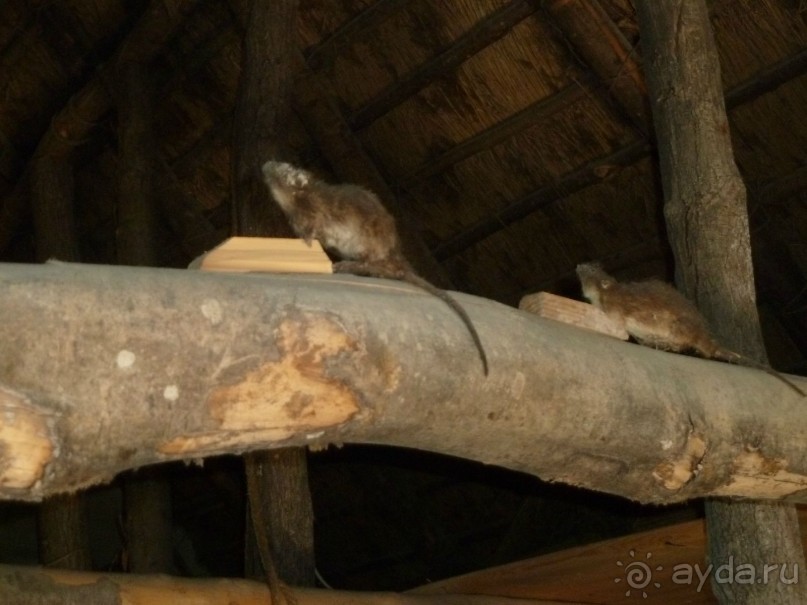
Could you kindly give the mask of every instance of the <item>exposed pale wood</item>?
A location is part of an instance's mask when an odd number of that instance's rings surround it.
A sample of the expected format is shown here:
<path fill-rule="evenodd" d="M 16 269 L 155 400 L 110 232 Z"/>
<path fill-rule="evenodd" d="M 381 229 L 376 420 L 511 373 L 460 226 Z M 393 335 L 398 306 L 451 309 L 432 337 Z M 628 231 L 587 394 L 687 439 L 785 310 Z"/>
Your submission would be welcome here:
<path fill-rule="evenodd" d="M 442 75 L 451 72 L 469 58 L 507 34 L 512 27 L 535 12 L 537 6 L 529 0 L 511 0 L 508 4 L 491 14 L 454 42 L 450 48 L 425 63 L 381 92 L 372 100 L 348 118 L 349 125 L 355 130 L 361 130 Z"/>
<path fill-rule="evenodd" d="M 541 292 L 524 296 L 519 303 L 519 308 L 542 317 L 611 336 L 624 340 L 628 340 L 629 336 L 624 327 L 616 324 L 601 310 L 590 304 L 556 295 L 548 292 Z"/>
<path fill-rule="evenodd" d="M 248 272 L 309 273 L 332 273 L 332 263 L 317 240 L 313 240 L 310 246 L 300 239 L 288 238 L 231 237 L 221 244 L 192 263 L 192 267 L 207 271 Z"/>
<path fill-rule="evenodd" d="M 224 603 L 231 605 L 274 605 L 266 587 L 254 581 L 226 579 L 192 579 L 173 577 L 71 572 L 59 570 L 46 570 L 30 567 L 0 565 L 0 592 L 4 597 L 4 602 L 14 604 L 46 602 L 52 605 L 73 605 L 77 603 L 117 603 L 121 605 L 212 605 Z M 424 595 L 372 592 L 352 592 L 295 588 L 290 593 L 297 605 L 582 605 L 567 601 L 563 602 L 483 596 L 457 595 Z"/>
<path fill-rule="evenodd" d="M 346 276 L 233 275 L 180 270 L 54 264 L 42 265 L 0 265 L 0 316 L 16 319 L 0 324 L 0 340 L 16 352 L 13 364 L 0 364 L 0 384 L 43 429 L 30 434 L 50 444 L 14 489 L 0 483 L 0 498 L 29 499 L 105 481 L 120 471 L 156 462 L 283 446 L 322 445 L 334 441 L 408 446 L 498 464 L 534 475 L 649 502 L 672 502 L 711 495 L 800 500 L 807 494 L 807 455 L 802 438 L 807 428 L 803 399 L 765 372 L 666 353 L 604 337 L 466 295 L 456 295 L 486 343 L 492 373 L 487 378 L 479 371 L 476 351 L 468 345 L 464 326 L 441 301 L 403 283 Z M 0 416 L 4 474 L 19 449 L 30 444 L 25 435 L 2 430 L 17 414 Z M 104 417 L 104 431 L 97 431 L 98 417 Z M 442 371 L 448 358 L 453 371 Z M 790 377 L 804 388 L 805 379 Z"/>

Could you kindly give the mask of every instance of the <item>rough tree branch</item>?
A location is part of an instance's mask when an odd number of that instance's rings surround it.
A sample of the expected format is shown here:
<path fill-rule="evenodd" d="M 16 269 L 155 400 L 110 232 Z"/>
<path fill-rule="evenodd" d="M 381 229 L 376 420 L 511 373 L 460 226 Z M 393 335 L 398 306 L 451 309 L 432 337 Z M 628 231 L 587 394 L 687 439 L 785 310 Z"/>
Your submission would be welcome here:
<path fill-rule="evenodd" d="M 546 320 L 482 299 L 459 295 L 478 329 L 491 360 L 491 375 L 485 379 L 465 328 L 442 302 L 402 283 L 340 276 L 223 275 L 177 270 L 52 264 L 44 265 L 0 265 L 0 457 L 0 498 L 28 500 L 109 480 L 119 471 L 158 462 L 265 448 L 345 442 L 380 443 L 452 454 L 646 502 L 673 502 L 712 494 L 807 501 L 806 402 L 774 378 L 759 371 L 655 351 Z"/>

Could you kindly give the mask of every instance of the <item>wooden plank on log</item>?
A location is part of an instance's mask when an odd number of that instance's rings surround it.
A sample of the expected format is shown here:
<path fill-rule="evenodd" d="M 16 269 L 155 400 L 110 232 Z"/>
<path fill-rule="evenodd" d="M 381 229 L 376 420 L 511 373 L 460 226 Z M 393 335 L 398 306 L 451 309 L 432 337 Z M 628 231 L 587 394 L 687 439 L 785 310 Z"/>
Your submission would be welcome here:
<path fill-rule="evenodd" d="M 628 340 L 629 336 L 623 325 L 618 325 L 599 309 L 590 304 L 560 296 L 547 292 L 541 292 L 524 296 L 519 303 L 519 308 L 542 317 L 614 337 L 623 340 Z"/>

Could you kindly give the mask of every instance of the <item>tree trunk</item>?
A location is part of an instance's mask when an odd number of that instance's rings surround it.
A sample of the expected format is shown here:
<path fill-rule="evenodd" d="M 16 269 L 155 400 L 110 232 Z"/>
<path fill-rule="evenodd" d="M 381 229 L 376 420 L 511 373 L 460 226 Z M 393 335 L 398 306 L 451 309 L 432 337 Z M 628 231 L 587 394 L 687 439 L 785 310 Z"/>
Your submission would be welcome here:
<path fill-rule="evenodd" d="M 34 222 L 36 257 L 38 261 L 43 262 L 50 259 L 57 259 L 67 262 L 80 260 L 75 227 L 73 200 L 74 192 L 74 178 L 71 158 L 63 156 L 42 156 L 34 160 L 31 183 L 32 191 L 32 211 Z"/>
<path fill-rule="evenodd" d="M 636 2 L 658 145 L 668 231 L 676 262 L 676 281 L 683 292 L 696 302 L 724 345 L 759 361 L 766 362 L 756 305 L 745 189 L 734 161 L 721 84 L 718 58 L 704 0 L 642 0 Z M 804 570 L 805 561 L 793 506 L 711 500 L 706 505 L 710 562 L 715 566 L 749 564 L 761 576 L 766 564 L 786 562 Z M 722 603 L 807 603 L 807 583 L 787 583 L 780 581 L 721 581 L 713 575 L 712 588 Z M 762 434 L 751 424 L 743 440 L 748 451 L 766 452 L 765 448 L 756 449 Z"/>
<path fill-rule="evenodd" d="M 58 259 L 64 261 L 79 261 L 79 254 L 75 226 L 73 202 L 74 190 L 73 166 L 70 157 L 45 155 L 34 159 L 32 170 L 31 189 L 37 260 Z M 40 561 L 44 565 L 80 570 L 92 569 L 82 495 L 76 494 L 64 494 L 45 500 L 38 509 L 38 536 Z"/>
<path fill-rule="evenodd" d="M 254 236 L 291 237 L 293 234 L 282 212 L 270 196 L 261 174 L 261 167 L 268 159 L 288 159 L 289 149 L 281 137 L 291 113 L 292 64 L 297 48 L 297 0 L 276 0 L 272 2 L 250 0 L 245 23 L 240 81 L 233 128 L 232 161 L 232 232 L 237 235 Z"/>
<path fill-rule="evenodd" d="M 119 264 L 143 266 L 156 266 L 154 183 L 153 178 L 155 172 L 152 115 L 152 83 L 144 64 L 132 63 L 120 66 L 122 87 L 116 91 L 119 141 L 119 187 L 117 217 L 117 255 Z"/>
<path fill-rule="evenodd" d="M 40 563 L 46 567 L 79 570 L 91 570 L 92 566 L 87 529 L 82 498 L 80 494 L 65 494 L 54 496 L 42 502 L 38 514 L 38 534 Z"/>
<path fill-rule="evenodd" d="M 117 107 L 119 142 L 119 179 L 117 245 L 117 256 L 119 265 L 152 266 L 157 264 L 155 229 L 155 173 L 153 123 L 153 84 L 145 64 L 133 62 L 120 65 L 120 88 L 114 91 Z M 128 570 L 135 573 L 169 573 L 174 571 L 173 561 L 170 487 L 159 468 L 150 468 L 140 471 L 139 476 L 128 475 L 123 481 L 124 519 L 128 557 Z"/>
<path fill-rule="evenodd" d="M 235 235 L 286 237 L 293 235 L 283 213 L 271 198 L 261 176 L 261 166 L 266 160 L 287 158 L 289 150 L 281 136 L 291 113 L 292 67 L 297 51 L 297 0 L 279 0 L 269 3 L 262 0 L 250 0 L 245 25 L 240 85 L 235 114 L 232 153 L 232 230 Z M 276 580 L 299 586 L 312 586 L 314 582 L 313 513 L 307 478 L 307 462 L 305 449 L 253 453 L 245 456 L 250 515 L 264 567 L 268 577 L 273 599 L 283 599 Z M 248 560 L 244 568 L 248 570 L 254 566 Z"/>

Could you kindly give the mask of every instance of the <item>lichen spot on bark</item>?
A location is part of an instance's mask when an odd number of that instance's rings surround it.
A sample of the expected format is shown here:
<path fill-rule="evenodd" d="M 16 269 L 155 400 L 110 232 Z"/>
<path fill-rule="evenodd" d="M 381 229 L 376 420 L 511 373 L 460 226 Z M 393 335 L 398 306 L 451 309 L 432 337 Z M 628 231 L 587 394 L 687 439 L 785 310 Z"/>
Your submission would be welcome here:
<path fill-rule="evenodd" d="M 133 352 L 126 350 L 120 350 L 116 357 L 116 364 L 119 369 L 126 369 L 131 368 L 134 364 L 136 360 L 136 356 Z"/>
<path fill-rule="evenodd" d="M 54 449 L 49 428 L 47 415 L 37 408 L 25 397 L 18 393 L 6 389 L 0 388 L 0 485 L 4 489 L 29 489 L 42 479 L 46 465 L 50 463 L 54 454 Z"/>
<path fill-rule="evenodd" d="M 280 359 L 263 363 L 256 369 L 247 372 L 238 383 L 215 389 L 209 397 L 210 414 L 224 430 L 266 432 L 266 437 L 275 440 L 286 438 L 295 434 L 338 425 L 347 421 L 359 411 L 359 401 L 356 393 L 341 381 L 327 374 L 327 363 L 331 358 L 356 351 L 358 346 L 342 327 L 330 319 L 315 315 L 296 314 L 281 321 L 276 332 Z"/>

